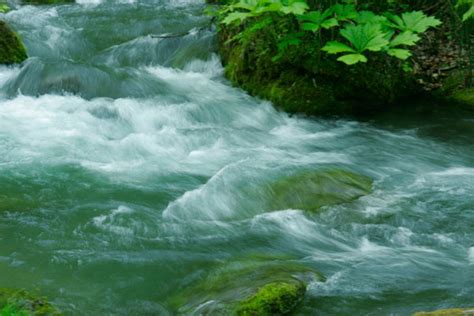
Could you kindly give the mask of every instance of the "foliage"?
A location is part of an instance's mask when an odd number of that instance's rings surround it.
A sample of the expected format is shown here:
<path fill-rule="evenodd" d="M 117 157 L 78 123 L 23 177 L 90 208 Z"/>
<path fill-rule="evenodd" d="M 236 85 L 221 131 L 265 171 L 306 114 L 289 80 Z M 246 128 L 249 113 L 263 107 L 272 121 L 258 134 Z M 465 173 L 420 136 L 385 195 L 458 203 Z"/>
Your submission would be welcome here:
<path fill-rule="evenodd" d="M 237 24 L 249 20 L 250 26 L 240 38 L 248 38 L 257 31 L 273 23 L 275 17 L 287 16 L 297 21 L 298 25 L 296 32 L 292 32 L 279 37 L 278 48 L 279 52 L 274 61 L 284 56 L 285 50 L 292 45 L 301 45 L 309 38 L 303 35 L 307 32 L 317 36 L 312 39 L 320 42 L 321 50 L 330 54 L 338 55 L 343 54 L 336 59 L 348 65 L 367 62 L 369 53 L 374 52 L 387 54 L 398 59 L 405 60 L 411 56 L 410 47 L 414 46 L 422 38 L 418 35 L 426 32 L 429 28 L 439 26 L 441 21 L 420 11 L 403 12 L 399 15 L 389 11 L 378 14 L 370 10 L 370 5 L 360 6 L 365 9 L 359 11 L 356 0 L 345 0 L 343 4 L 338 3 L 319 10 L 308 11 L 309 7 L 305 1 L 299 0 L 241 0 L 228 6 L 220 13 L 224 24 Z M 323 36 L 329 29 L 331 40 L 324 42 L 329 36 L 327 33 Z M 470 2 L 474 0 L 458 0 L 462 2 Z M 257 21 L 256 17 L 263 17 L 263 20 Z M 394 0 L 387 3 L 394 4 Z M 335 33 L 333 29 L 338 29 Z"/>
<path fill-rule="evenodd" d="M 240 0 L 238 3 L 230 5 L 224 12 L 228 12 L 222 22 L 225 24 L 230 24 L 236 21 L 240 21 L 241 22 L 246 19 L 263 15 L 267 13 L 275 13 L 285 15 L 293 14 L 294 15 L 301 15 L 309 8 L 305 1 L 297 0 L 289 0 L 284 2 L 277 0 Z"/>
<path fill-rule="evenodd" d="M 10 9 L 9 5 L 5 3 L 0 3 L 0 13 L 7 13 Z"/>
<path fill-rule="evenodd" d="M 14 304 L 13 303 L 9 303 L 2 308 L 0 310 L 0 316 L 29 316 L 29 312 L 20 308 Z"/>
<path fill-rule="evenodd" d="M 464 22 L 470 19 L 474 19 L 474 0 L 458 0 L 456 4 L 456 8 L 460 9 L 464 8 L 468 8 L 467 9 L 462 16 L 462 19 Z"/>

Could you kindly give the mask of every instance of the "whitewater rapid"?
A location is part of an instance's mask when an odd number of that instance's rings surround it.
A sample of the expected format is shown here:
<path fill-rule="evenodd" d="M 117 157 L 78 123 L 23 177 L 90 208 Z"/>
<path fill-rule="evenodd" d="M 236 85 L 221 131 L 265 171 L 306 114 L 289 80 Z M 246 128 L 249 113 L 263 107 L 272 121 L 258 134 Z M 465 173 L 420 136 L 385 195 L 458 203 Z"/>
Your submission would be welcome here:
<path fill-rule="evenodd" d="M 313 119 L 281 113 L 268 102 L 251 97 L 225 80 L 224 71 L 215 48 L 215 33 L 203 11 L 203 1 L 117 1 L 79 0 L 77 5 L 51 6 L 24 6 L 2 15 L 23 37 L 30 57 L 22 66 L 0 67 L 0 286 L 39 289 L 69 315 L 165 315 L 174 313 L 165 302 L 171 293 L 211 271 L 213 264 L 254 254 L 281 255 L 325 274 L 327 281 L 310 283 L 306 299 L 298 315 L 406 315 L 417 310 L 469 305 L 474 293 L 474 254 L 472 231 L 474 219 L 474 118 L 467 116 L 396 114 L 356 121 L 348 119 Z M 352 203 L 326 207 L 319 215 L 289 208 L 267 213 L 265 189 L 271 182 L 301 170 L 338 166 L 374 178 L 373 192 Z M 181 38 L 155 39 L 152 34 L 185 32 L 200 29 Z"/>

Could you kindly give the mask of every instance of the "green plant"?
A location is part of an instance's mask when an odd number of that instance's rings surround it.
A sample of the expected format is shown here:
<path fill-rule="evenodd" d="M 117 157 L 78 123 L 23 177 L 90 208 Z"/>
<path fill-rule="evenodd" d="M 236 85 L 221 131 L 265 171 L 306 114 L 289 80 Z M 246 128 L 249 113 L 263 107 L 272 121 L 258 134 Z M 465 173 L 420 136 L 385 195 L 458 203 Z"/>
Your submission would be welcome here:
<path fill-rule="evenodd" d="M 465 8 L 466 7 L 468 8 L 464 13 L 462 17 L 462 19 L 464 22 L 470 19 L 474 19 L 474 0 L 458 0 L 456 4 L 456 8 L 459 9 Z"/>
<path fill-rule="evenodd" d="M 396 15 L 391 14 L 387 14 L 389 18 L 393 23 L 393 27 L 403 32 L 407 31 L 415 33 L 424 33 L 428 28 L 433 27 L 439 26 L 442 22 L 434 17 L 430 17 L 426 16 L 423 12 L 419 11 L 414 11 L 412 12 L 408 12 L 402 13 L 401 17 Z"/>
<path fill-rule="evenodd" d="M 338 60 L 348 65 L 352 65 L 361 62 L 367 62 L 367 58 L 364 54 L 365 51 L 369 51 L 376 52 L 380 51 L 390 43 L 386 38 L 386 33 L 383 32 L 379 24 L 368 23 L 364 25 L 356 25 L 348 24 L 345 28 L 340 31 L 341 35 L 351 44 L 349 45 L 336 41 L 330 41 L 321 49 L 331 54 L 345 53 L 344 55 L 338 58 Z"/>
<path fill-rule="evenodd" d="M 328 9 L 324 11 L 312 11 L 307 13 L 303 15 L 297 16 L 298 20 L 302 22 L 302 29 L 306 31 L 310 31 L 315 32 L 319 31 L 321 28 L 328 29 L 339 25 L 337 18 L 332 17 L 333 11 Z"/>
<path fill-rule="evenodd" d="M 408 59 L 412 54 L 409 48 L 415 45 L 421 39 L 418 34 L 426 32 L 429 28 L 439 26 L 441 21 L 420 11 L 403 12 L 400 16 L 388 11 L 378 15 L 370 10 L 357 10 L 357 0 L 344 0 L 342 4 L 335 4 L 324 9 L 307 12 L 309 6 L 303 0 L 240 0 L 236 3 L 228 6 L 221 12 L 223 24 L 241 23 L 248 18 L 264 17 L 251 24 L 235 38 L 248 39 L 257 31 L 273 23 L 275 15 L 282 16 L 291 16 L 299 22 L 299 31 L 278 35 L 278 54 L 272 59 L 277 60 L 284 56 L 285 51 L 289 46 L 299 45 L 312 37 L 304 37 L 304 32 L 317 33 L 321 50 L 330 54 L 343 54 L 336 59 L 348 65 L 368 62 L 367 52 L 381 52 L 402 60 Z M 329 41 L 324 45 L 322 32 L 338 27 L 338 39 Z M 459 3 L 473 2 L 474 0 L 459 0 Z M 394 5 L 398 2 L 388 0 L 387 4 Z M 331 37 L 336 36 L 332 30 Z M 368 3 L 363 7 L 368 8 Z"/>
<path fill-rule="evenodd" d="M 10 8 L 8 4 L 4 3 L 0 3 L 0 13 L 6 13 L 11 10 L 10 9 Z"/>
<path fill-rule="evenodd" d="M 244 21 L 246 19 L 263 15 L 269 13 L 275 13 L 283 15 L 287 15 L 291 14 L 296 15 L 301 15 L 309 8 L 305 1 L 297 0 L 289 0 L 285 1 L 275 0 L 240 0 L 240 1 L 227 7 L 223 13 L 225 16 L 221 23 L 228 24 Z"/>

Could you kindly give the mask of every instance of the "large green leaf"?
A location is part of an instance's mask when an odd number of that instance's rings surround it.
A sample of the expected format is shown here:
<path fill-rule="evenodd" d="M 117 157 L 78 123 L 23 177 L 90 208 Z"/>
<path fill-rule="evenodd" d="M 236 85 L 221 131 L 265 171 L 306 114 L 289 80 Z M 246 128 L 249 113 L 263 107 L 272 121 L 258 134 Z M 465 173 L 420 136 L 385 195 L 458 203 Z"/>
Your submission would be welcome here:
<path fill-rule="evenodd" d="M 369 23 L 364 25 L 348 25 L 340 31 L 341 35 L 349 41 L 358 53 L 362 53 L 366 50 L 377 52 L 375 51 L 380 51 L 390 43 L 385 37 L 385 33 L 381 29 L 380 25 L 376 24 Z"/>
<path fill-rule="evenodd" d="M 462 18 L 463 22 L 467 21 L 469 19 L 474 19 L 474 5 L 472 5 L 468 11 L 464 13 Z"/>
<path fill-rule="evenodd" d="M 350 54 L 339 57 L 337 60 L 343 62 L 348 65 L 352 65 L 356 64 L 360 62 L 366 63 L 367 62 L 367 58 L 364 55 L 360 54 Z"/>
<path fill-rule="evenodd" d="M 336 17 L 339 21 L 343 21 L 352 20 L 356 18 L 358 14 L 355 5 L 351 4 L 345 5 L 339 4 L 337 4 L 332 7 L 332 10 Z"/>
<path fill-rule="evenodd" d="M 421 38 L 416 34 L 410 31 L 405 31 L 396 36 L 390 43 L 390 47 L 394 47 L 402 45 L 411 46 L 415 45 Z"/>
<path fill-rule="evenodd" d="M 354 49 L 347 45 L 343 43 L 335 41 L 330 41 L 321 49 L 324 51 L 325 51 L 330 54 L 336 54 L 344 52 L 350 52 L 354 53 L 355 51 Z"/>
<path fill-rule="evenodd" d="M 410 51 L 406 49 L 401 49 L 396 48 L 392 49 L 389 49 L 387 52 L 389 55 L 395 57 L 399 59 L 405 60 L 409 58 L 412 55 Z"/>
<path fill-rule="evenodd" d="M 315 32 L 319 31 L 321 28 L 328 29 L 334 27 L 338 25 L 338 21 L 334 18 L 331 17 L 332 12 L 329 10 L 325 10 L 324 12 L 318 11 L 312 11 L 300 16 L 298 16 L 298 20 L 303 21 L 302 28 L 303 30 Z"/>
<path fill-rule="evenodd" d="M 222 23 L 227 25 L 235 22 L 238 21 L 240 22 L 251 16 L 252 16 L 252 14 L 248 12 L 231 12 L 223 19 Z"/>
<path fill-rule="evenodd" d="M 289 1 L 288 5 L 282 7 L 280 10 L 282 13 L 287 14 L 301 15 L 305 13 L 309 8 L 309 7 L 305 1 L 298 1 L 292 0 L 294 1 Z"/>
<path fill-rule="evenodd" d="M 406 12 L 399 16 L 393 15 L 389 15 L 389 18 L 394 22 L 393 26 L 403 31 L 410 31 L 416 33 L 421 33 L 425 32 L 428 28 L 433 27 L 439 26 L 441 23 L 441 21 L 434 17 L 429 17 L 425 15 L 422 11 L 414 11 L 410 12 Z"/>
<path fill-rule="evenodd" d="M 388 19 L 384 16 L 378 15 L 371 11 L 359 11 L 354 19 L 354 21 L 358 24 L 364 24 L 369 23 L 382 24 L 387 23 Z"/>

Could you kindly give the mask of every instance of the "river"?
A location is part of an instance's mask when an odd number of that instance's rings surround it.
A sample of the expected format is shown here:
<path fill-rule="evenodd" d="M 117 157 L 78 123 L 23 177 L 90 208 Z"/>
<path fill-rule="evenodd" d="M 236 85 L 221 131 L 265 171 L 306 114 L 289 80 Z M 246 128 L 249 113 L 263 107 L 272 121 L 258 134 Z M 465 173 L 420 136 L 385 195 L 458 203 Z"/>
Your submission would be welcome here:
<path fill-rule="evenodd" d="M 474 116 L 461 113 L 419 112 L 414 104 L 411 109 L 362 119 L 333 118 L 312 119 L 280 113 L 268 102 L 251 97 L 225 80 L 215 45 L 215 33 L 200 1 L 116 0 L 79 0 L 77 5 L 47 6 L 23 6 L 3 16 L 23 37 L 30 57 L 22 67 L 0 67 L 0 286 L 39 290 L 68 315 L 173 315 L 179 311 L 170 304 L 171 297 L 220 265 L 257 255 L 296 263 L 323 273 L 327 280 L 310 282 L 304 301 L 297 310 L 296 315 L 408 315 L 414 311 L 473 305 L 474 281 Z M 272 199 L 258 187 L 297 171 L 329 166 L 343 168 L 374 178 L 372 193 L 353 202 L 325 207 L 321 212 L 287 209 L 268 212 L 261 200 Z M 156 38 L 149 35 L 188 33 L 183 37 Z"/>

